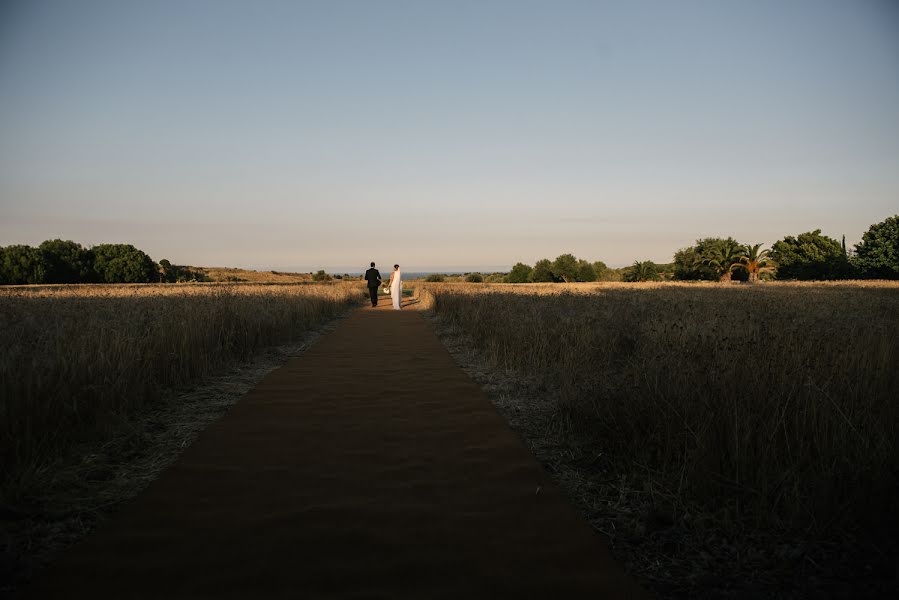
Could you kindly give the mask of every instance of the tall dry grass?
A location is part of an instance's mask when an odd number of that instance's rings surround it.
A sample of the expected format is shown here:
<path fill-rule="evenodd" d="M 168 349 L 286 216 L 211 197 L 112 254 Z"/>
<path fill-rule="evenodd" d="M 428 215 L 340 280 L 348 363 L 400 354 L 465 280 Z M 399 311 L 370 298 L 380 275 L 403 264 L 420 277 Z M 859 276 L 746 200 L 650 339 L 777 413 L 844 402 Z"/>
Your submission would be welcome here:
<path fill-rule="evenodd" d="M 585 436 L 682 509 L 699 507 L 716 518 L 716 526 L 783 528 L 819 532 L 838 526 L 896 527 L 899 485 L 899 284 L 840 284 L 680 285 L 674 284 L 548 285 L 494 286 L 446 284 L 420 284 L 423 301 L 442 319 L 465 331 L 496 367 L 533 375 L 559 399 L 559 413 L 577 435 Z"/>
<path fill-rule="evenodd" d="M 197 284 L 177 285 L 107 285 L 0 287 L 0 489 L 9 490 L 40 470 L 78 440 L 96 438 L 160 394 L 160 390 L 195 381 L 238 360 L 245 359 L 263 347 L 288 342 L 337 315 L 364 297 L 362 285 L 345 283 L 312 285 Z"/>

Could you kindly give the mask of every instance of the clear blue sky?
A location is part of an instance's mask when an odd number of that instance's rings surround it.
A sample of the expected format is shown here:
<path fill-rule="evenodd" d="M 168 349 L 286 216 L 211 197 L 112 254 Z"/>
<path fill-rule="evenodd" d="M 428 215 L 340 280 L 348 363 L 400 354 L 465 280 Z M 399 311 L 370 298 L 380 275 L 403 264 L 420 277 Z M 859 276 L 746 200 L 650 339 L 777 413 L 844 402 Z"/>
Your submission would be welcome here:
<path fill-rule="evenodd" d="M 899 3 L 890 0 L 531 2 L 403 1 L 29 1 L 0 2 L 0 245 L 63 237 L 86 243 L 129 242 L 173 263 L 283 269 L 359 269 L 371 260 L 416 269 L 497 268 L 567 252 L 618 266 L 643 258 L 667 263 L 675 250 L 702 236 L 731 235 L 744 242 L 766 242 L 816 228 L 854 244 L 870 224 L 899 212 Z"/>

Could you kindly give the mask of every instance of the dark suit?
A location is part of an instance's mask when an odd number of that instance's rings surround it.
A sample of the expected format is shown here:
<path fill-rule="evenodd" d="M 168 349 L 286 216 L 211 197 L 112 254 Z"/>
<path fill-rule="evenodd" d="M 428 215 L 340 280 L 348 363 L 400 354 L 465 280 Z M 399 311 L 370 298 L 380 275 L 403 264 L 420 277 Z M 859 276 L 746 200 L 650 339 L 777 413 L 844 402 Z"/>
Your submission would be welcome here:
<path fill-rule="evenodd" d="M 374 268 L 370 268 L 365 273 L 364 279 L 368 282 L 368 286 L 370 294 L 372 306 L 377 306 L 378 298 L 378 288 L 381 284 L 381 277 L 379 271 Z"/>

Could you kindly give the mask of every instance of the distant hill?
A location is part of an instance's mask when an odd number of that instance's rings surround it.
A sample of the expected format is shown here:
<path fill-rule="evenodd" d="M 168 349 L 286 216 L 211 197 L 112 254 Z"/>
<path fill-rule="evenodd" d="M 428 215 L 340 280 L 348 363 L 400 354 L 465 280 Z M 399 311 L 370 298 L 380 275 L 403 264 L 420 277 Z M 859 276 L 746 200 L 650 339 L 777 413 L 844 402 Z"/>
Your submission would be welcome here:
<path fill-rule="evenodd" d="M 312 281 L 312 273 L 302 273 L 271 271 L 260 271 L 221 267 L 188 267 L 192 270 L 203 273 L 207 281 L 216 282 L 267 282 L 292 283 Z"/>

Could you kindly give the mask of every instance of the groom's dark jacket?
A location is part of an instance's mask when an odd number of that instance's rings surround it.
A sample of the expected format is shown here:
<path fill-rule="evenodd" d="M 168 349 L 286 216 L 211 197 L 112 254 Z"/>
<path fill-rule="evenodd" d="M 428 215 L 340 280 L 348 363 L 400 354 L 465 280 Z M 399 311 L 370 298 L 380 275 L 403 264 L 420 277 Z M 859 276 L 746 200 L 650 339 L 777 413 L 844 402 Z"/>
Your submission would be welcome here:
<path fill-rule="evenodd" d="M 380 274 L 378 270 L 374 268 L 371 268 L 366 271 L 364 278 L 368 283 L 368 287 L 373 288 L 378 287 L 381 283 L 381 278 Z"/>

